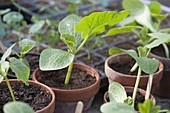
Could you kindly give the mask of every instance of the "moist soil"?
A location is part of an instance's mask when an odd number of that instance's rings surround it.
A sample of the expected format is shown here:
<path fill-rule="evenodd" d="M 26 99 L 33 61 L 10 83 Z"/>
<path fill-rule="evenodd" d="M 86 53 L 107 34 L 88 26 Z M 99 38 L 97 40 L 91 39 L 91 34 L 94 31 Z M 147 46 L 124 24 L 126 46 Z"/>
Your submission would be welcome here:
<path fill-rule="evenodd" d="M 129 75 L 136 76 L 138 71 L 138 70 L 137 68 L 135 72 L 130 72 L 131 69 L 135 63 L 135 62 L 133 59 L 132 61 L 125 63 L 121 64 L 117 63 L 113 63 L 109 65 L 112 69 L 120 73 L 122 73 L 126 75 L 126 74 Z M 142 72 L 142 75 L 148 75 L 146 73 Z"/>
<path fill-rule="evenodd" d="M 48 85 L 50 87 L 62 89 L 78 89 L 87 87 L 95 83 L 97 78 L 93 77 L 86 72 L 76 68 L 73 68 L 70 80 L 68 85 L 65 85 L 64 83 L 67 71 L 67 68 L 64 69 L 55 71 L 52 71 L 40 72 L 38 80 L 39 81 L 44 84 Z"/>
<path fill-rule="evenodd" d="M 12 85 L 12 90 L 13 90 L 16 101 L 20 101 L 28 103 L 35 111 L 39 110 L 45 107 L 50 103 L 52 99 L 52 95 L 51 94 L 47 92 L 39 86 L 35 85 L 31 85 L 27 86 L 23 84 L 17 83 L 19 84 Z M 8 89 L 6 85 L 0 85 L 0 113 L 3 113 L 3 105 L 8 102 L 11 101 L 12 101 L 12 99 Z"/>
<path fill-rule="evenodd" d="M 155 48 L 153 48 L 151 52 L 155 54 L 156 55 L 163 57 L 167 57 L 165 56 L 165 52 L 164 49 L 162 45 L 159 46 Z M 170 44 L 167 45 L 169 50 L 170 52 Z"/>

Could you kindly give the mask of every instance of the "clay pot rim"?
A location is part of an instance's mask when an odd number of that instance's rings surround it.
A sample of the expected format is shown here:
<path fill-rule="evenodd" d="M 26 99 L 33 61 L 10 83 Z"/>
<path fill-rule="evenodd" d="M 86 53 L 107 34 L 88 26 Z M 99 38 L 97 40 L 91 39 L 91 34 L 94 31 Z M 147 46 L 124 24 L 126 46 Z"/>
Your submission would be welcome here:
<path fill-rule="evenodd" d="M 120 75 L 118 76 L 123 76 L 128 77 L 135 78 L 138 76 L 132 75 L 121 73 L 112 69 L 111 67 L 110 69 L 109 62 L 110 60 L 116 57 L 123 55 L 129 55 L 126 53 L 118 53 L 120 54 L 113 55 L 107 58 L 105 62 L 105 66 L 107 66 L 107 69 L 108 68 L 118 74 Z M 162 70 L 163 71 L 164 66 L 160 60 L 159 62 L 159 70 L 155 73 L 153 74 L 156 76 L 158 76 L 158 72 L 159 74 Z M 150 76 L 148 75 L 142 75 L 141 78 L 147 78 Z M 106 76 L 107 76 L 107 75 L 106 74 Z M 106 67 L 105 67 L 105 68 L 106 68 Z"/>
<path fill-rule="evenodd" d="M 138 91 L 136 92 L 138 92 L 145 96 L 146 91 L 140 88 L 138 88 Z M 105 93 L 103 97 L 104 102 L 107 103 L 108 102 L 106 97 L 108 97 L 108 91 L 106 92 Z M 150 98 L 154 105 L 156 105 L 156 101 L 155 97 L 151 94 L 150 95 L 151 97 Z M 133 90 L 134 88 L 135 87 L 127 86 L 122 86 L 126 89 L 124 90 Z"/>
<path fill-rule="evenodd" d="M 163 57 L 155 54 L 151 52 L 150 55 L 155 58 L 166 60 L 170 62 L 170 58 Z"/>
<path fill-rule="evenodd" d="M 77 65 L 84 67 L 90 68 L 95 74 L 93 75 L 89 74 L 92 76 L 96 78 L 96 82 L 93 84 L 87 87 L 78 89 L 70 89 L 72 90 L 68 89 L 62 89 L 51 87 L 50 88 L 55 91 L 58 91 L 68 93 L 66 92 L 73 93 L 83 91 L 85 91 L 89 89 L 90 88 L 92 88 L 99 84 L 100 84 L 100 77 L 97 71 L 91 67 L 87 65 L 79 63 L 75 63 L 74 61 L 74 65 L 72 66 Z M 36 78 L 36 73 L 37 71 L 41 71 L 40 68 L 37 68 L 33 73 L 32 78 L 33 80 L 40 83 Z"/>
<path fill-rule="evenodd" d="M 47 86 L 41 83 L 35 82 L 37 81 L 29 80 L 28 81 L 30 85 L 30 83 L 33 84 L 37 84 L 39 86 L 43 89 L 47 91 L 52 95 L 52 99 L 50 103 L 46 106 L 40 110 L 35 111 L 35 113 L 40 113 L 45 110 L 49 108 L 51 106 L 52 106 L 53 103 L 55 103 L 55 95 L 53 91 L 51 90 L 53 89 L 51 89 Z M 25 84 L 21 81 L 16 79 L 9 79 L 9 82 L 19 82 Z M 6 82 L 4 79 L 2 82 Z"/>

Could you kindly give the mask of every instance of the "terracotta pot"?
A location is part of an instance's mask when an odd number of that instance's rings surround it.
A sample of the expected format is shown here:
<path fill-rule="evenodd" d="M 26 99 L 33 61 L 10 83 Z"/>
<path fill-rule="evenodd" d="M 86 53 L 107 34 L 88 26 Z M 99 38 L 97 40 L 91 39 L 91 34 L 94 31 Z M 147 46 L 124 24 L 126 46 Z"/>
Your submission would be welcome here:
<path fill-rule="evenodd" d="M 133 94 L 134 87 L 124 86 L 126 87 L 124 87 L 127 93 L 132 93 Z M 108 95 L 108 90 L 104 95 L 104 97 L 103 98 L 105 103 L 109 102 L 108 101 L 109 96 Z M 138 92 L 143 96 L 145 97 L 146 91 L 142 89 L 138 88 Z M 156 100 L 154 96 L 152 95 L 150 95 L 150 99 L 151 99 L 154 105 L 156 105 Z"/>
<path fill-rule="evenodd" d="M 162 57 L 152 53 L 151 52 L 150 56 L 155 58 L 159 60 L 163 63 L 164 67 L 163 75 L 161 80 L 159 82 L 157 86 L 154 90 L 156 90 L 153 92 L 155 92 L 154 94 L 161 97 L 166 98 L 170 98 L 170 59 L 168 58 Z"/>
<path fill-rule="evenodd" d="M 43 84 L 33 81 L 29 80 L 29 84 L 32 85 L 36 85 L 40 86 L 40 87 L 48 92 L 52 95 L 52 99 L 48 106 L 47 106 L 42 109 L 35 112 L 36 113 L 54 113 L 55 101 L 55 94 L 54 93 L 50 88 Z M 9 81 L 11 85 L 18 83 L 22 83 L 22 82 L 15 79 L 12 79 L 10 80 Z M 1 84 L 2 85 L 6 85 L 6 81 L 3 80 Z"/>
<path fill-rule="evenodd" d="M 132 56 L 131 58 L 128 54 L 122 53 L 120 54 L 114 55 L 109 57 L 109 58 L 106 59 L 105 64 L 105 73 L 109 81 L 110 84 L 113 81 L 118 82 L 124 86 L 129 86 L 133 87 L 135 86 L 136 78 L 137 78 L 134 74 L 133 76 L 131 75 L 123 74 L 116 71 L 112 69 L 109 65 L 113 63 L 113 62 L 115 63 L 119 63 L 124 64 L 132 61 Z M 159 70 L 154 74 L 153 83 L 153 87 L 156 87 L 157 83 L 161 80 L 163 71 L 163 65 L 160 61 L 159 66 Z M 146 89 L 149 76 L 150 75 L 142 75 L 140 79 L 139 88 L 141 88 L 145 90 Z"/>
<path fill-rule="evenodd" d="M 52 88 L 52 89 L 56 95 L 56 108 L 55 113 L 74 113 L 75 111 L 76 106 L 78 101 L 82 101 L 84 103 L 84 107 L 83 112 L 86 112 L 89 108 L 90 107 L 92 102 L 95 95 L 98 91 L 100 86 L 100 77 L 96 70 L 95 70 L 87 65 L 76 63 L 75 62 L 73 68 L 78 68 L 82 70 L 87 72 L 89 75 L 97 77 L 96 78 L 96 82 L 92 85 L 88 87 L 79 89 L 69 90 L 54 88 Z M 40 73 L 43 72 L 39 69 L 36 69 L 34 73 L 33 74 L 33 80 L 39 82 L 38 78 Z"/>

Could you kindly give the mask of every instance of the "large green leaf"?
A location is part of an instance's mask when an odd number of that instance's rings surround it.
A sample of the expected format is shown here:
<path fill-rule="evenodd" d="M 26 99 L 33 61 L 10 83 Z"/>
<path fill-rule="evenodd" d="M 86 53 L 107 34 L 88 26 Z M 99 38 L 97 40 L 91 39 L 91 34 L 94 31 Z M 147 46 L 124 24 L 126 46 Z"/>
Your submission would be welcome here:
<path fill-rule="evenodd" d="M 39 21 L 31 26 L 29 30 L 29 33 L 37 33 L 41 30 L 45 23 L 45 22 L 46 21 L 43 20 Z"/>
<path fill-rule="evenodd" d="M 15 24 L 22 21 L 23 19 L 23 15 L 22 14 L 18 12 L 13 11 L 11 12 L 10 12 L 4 15 L 3 20 L 4 21 L 8 24 Z"/>
<path fill-rule="evenodd" d="M 1 58 L 1 61 L 5 61 L 8 56 L 9 58 L 10 53 L 11 55 L 12 49 L 15 45 L 16 44 L 14 44 L 10 46 L 5 52 Z"/>
<path fill-rule="evenodd" d="M 120 84 L 116 82 L 111 82 L 113 83 L 109 84 L 109 91 L 108 89 L 109 98 L 110 102 L 114 101 L 112 102 L 117 102 L 124 103 L 124 101 L 127 97 L 126 91 L 125 91 L 124 87 Z"/>
<path fill-rule="evenodd" d="M 5 104 L 3 109 L 4 113 L 35 113 L 34 110 L 30 107 L 31 106 L 27 104 L 22 102 L 16 101 L 12 102 L 10 102 L 6 104 Z"/>
<path fill-rule="evenodd" d="M 132 13 L 131 14 L 135 19 L 138 23 L 149 28 L 152 32 L 155 32 L 156 30 L 153 25 L 152 19 L 151 18 L 151 14 L 149 9 L 148 6 L 139 0 L 123 0 L 123 5 L 124 9 L 128 10 Z"/>
<path fill-rule="evenodd" d="M 114 102 L 109 102 L 104 104 L 100 107 L 100 111 L 103 113 L 137 113 L 132 106 L 127 105 L 129 104 Z"/>
<path fill-rule="evenodd" d="M 113 28 L 111 29 L 107 32 L 106 36 L 109 36 L 119 34 L 130 32 L 131 32 L 136 29 L 140 29 L 142 27 L 136 26 L 123 26 L 125 27 L 117 28 Z"/>
<path fill-rule="evenodd" d="M 30 70 L 28 66 L 26 65 L 25 64 L 22 60 L 14 58 L 13 56 L 11 59 L 10 57 L 10 66 L 12 70 L 15 74 L 17 78 L 17 79 L 22 81 L 26 84 L 28 84 L 28 80 L 30 75 Z"/>
<path fill-rule="evenodd" d="M 146 100 L 143 104 L 141 103 L 138 104 L 138 106 L 140 113 L 159 113 L 160 107 L 161 106 L 154 106 L 153 102 L 150 100 Z"/>
<path fill-rule="evenodd" d="M 81 37 L 81 33 L 76 33 L 75 31 L 75 27 L 79 22 L 81 18 L 76 15 L 72 14 L 73 15 L 70 15 L 65 18 L 59 23 L 59 28 L 58 26 L 60 34 L 62 34 L 62 37 L 64 34 L 64 36 L 68 36 L 69 35 L 70 38 L 74 38 L 74 39 L 70 39 L 70 41 L 74 41 L 71 43 L 75 43 L 75 41 L 73 40 L 76 40 L 76 45 L 74 45 L 75 47 L 80 44 L 82 40 Z M 64 42 L 67 44 L 69 43 Z M 65 35 L 66 33 L 67 35 Z M 69 44 L 68 46 L 70 46 Z"/>
<path fill-rule="evenodd" d="M 151 33 L 148 35 L 154 38 L 156 38 L 154 41 L 147 45 L 145 46 L 148 48 L 153 48 L 158 46 L 163 43 L 168 42 L 170 42 L 170 34 L 166 33 Z"/>
<path fill-rule="evenodd" d="M 24 55 L 30 51 L 30 50 L 36 46 L 36 42 L 32 40 L 28 39 L 24 39 L 19 42 L 19 46 L 21 49 L 21 54 Z"/>
<path fill-rule="evenodd" d="M 56 49 L 46 49 L 44 50 L 43 50 L 40 56 L 40 69 L 45 71 L 48 70 L 57 70 L 62 69 L 68 66 L 74 59 L 74 54 L 72 54 L 68 52 L 62 50 Z"/>
<path fill-rule="evenodd" d="M 112 26 L 118 23 L 124 19 L 129 13 L 129 11 L 123 11 L 119 13 L 115 12 L 95 12 L 91 14 L 88 16 L 86 16 L 83 18 L 81 20 L 76 26 L 76 32 L 82 32 L 82 38 L 91 37 L 91 39 L 93 35 L 93 37 L 97 34 L 103 33 L 107 28 Z"/>

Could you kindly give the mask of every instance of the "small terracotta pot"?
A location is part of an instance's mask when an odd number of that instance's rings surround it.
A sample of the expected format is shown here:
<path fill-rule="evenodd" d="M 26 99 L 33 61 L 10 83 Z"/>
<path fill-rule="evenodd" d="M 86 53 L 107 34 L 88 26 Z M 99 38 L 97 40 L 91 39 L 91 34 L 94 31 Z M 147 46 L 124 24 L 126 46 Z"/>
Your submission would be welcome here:
<path fill-rule="evenodd" d="M 100 86 L 100 77 L 97 71 L 90 67 L 86 65 L 77 63 L 74 63 L 73 68 L 78 68 L 82 70 L 87 72 L 90 75 L 95 77 L 96 78 L 96 82 L 92 85 L 88 87 L 79 89 L 69 90 L 54 88 L 52 88 L 52 89 L 56 95 L 56 108 L 55 113 L 74 113 L 75 111 L 76 106 L 78 101 L 82 101 L 84 104 L 84 108 L 83 112 L 87 112 L 85 111 L 88 110 L 91 105 L 92 102 L 95 95 L 98 91 Z M 42 72 L 38 67 L 33 74 L 33 80 L 39 82 L 38 78 L 40 73 L 42 73 Z"/>
<path fill-rule="evenodd" d="M 125 89 L 127 93 L 133 93 L 134 87 L 124 86 Z M 104 97 L 103 98 L 105 103 L 109 102 L 108 101 L 109 95 L 108 94 L 108 90 L 104 95 Z M 138 88 L 138 91 L 141 95 L 145 97 L 146 91 L 142 89 Z M 154 105 L 156 105 L 156 100 L 154 96 L 152 95 L 150 95 L 150 98 Z"/>
<path fill-rule="evenodd" d="M 166 98 L 170 98 L 170 60 L 169 58 L 161 57 L 152 53 L 151 52 L 150 56 L 159 60 L 163 63 L 164 67 L 163 75 L 161 80 L 159 82 L 157 86 L 154 90 L 154 94 L 161 97 Z"/>
<path fill-rule="evenodd" d="M 107 58 L 105 62 L 105 73 L 109 81 L 109 83 L 113 82 L 111 81 L 118 82 L 124 86 L 129 86 L 134 87 L 135 85 L 136 80 L 137 76 L 133 75 L 128 75 L 120 73 L 112 69 L 109 65 L 113 63 L 113 62 L 115 63 L 119 63 L 123 64 L 129 62 L 133 61 L 132 60 L 132 57 L 125 53 L 120 53 L 122 54 L 113 55 Z M 153 83 L 153 87 L 155 87 L 160 80 L 161 80 L 163 71 L 163 65 L 160 61 L 159 66 L 159 70 L 155 73 L 154 74 Z M 140 79 L 139 88 L 141 88 L 145 90 L 147 86 L 148 78 L 149 80 L 149 75 L 142 75 Z"/>
<path fill-rule="evenodd" d="M 50 88 L 43 84 L 33 81 L 29 80 L 29 85 L 36 85 L 40 86 L 40 87 L 48 92 L 52 95 L 52 99 L 48 106 L 47 106 L 42 109 L 35 112 L 36 113 L 54 113 L 55 103 L 55 94 L 54 93 Z M 13 79 L 9 80 L 9 81 L 11 85 L 18 83 L 22 83 L 23 82 L 16 80 L 18 79 Z M 3 80 L 1 84 L 2 85 L 6 85 L 6 81 Z"/>

